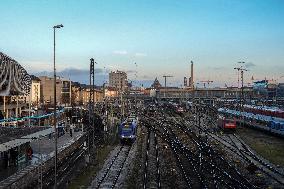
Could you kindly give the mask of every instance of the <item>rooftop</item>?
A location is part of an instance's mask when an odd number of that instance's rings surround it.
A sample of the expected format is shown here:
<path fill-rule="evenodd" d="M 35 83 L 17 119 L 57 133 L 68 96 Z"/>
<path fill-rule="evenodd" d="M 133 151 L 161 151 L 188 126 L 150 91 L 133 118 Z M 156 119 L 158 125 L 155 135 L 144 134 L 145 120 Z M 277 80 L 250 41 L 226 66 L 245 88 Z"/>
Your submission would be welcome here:
<path fill-rule="evenodd" d="M 46 127 L 22 127 L 16 128 L 4 127 L 0 127 L 0 144 L 7 142 L 11 140 L 25 136 L 42 130 L 46 129 Z"/>

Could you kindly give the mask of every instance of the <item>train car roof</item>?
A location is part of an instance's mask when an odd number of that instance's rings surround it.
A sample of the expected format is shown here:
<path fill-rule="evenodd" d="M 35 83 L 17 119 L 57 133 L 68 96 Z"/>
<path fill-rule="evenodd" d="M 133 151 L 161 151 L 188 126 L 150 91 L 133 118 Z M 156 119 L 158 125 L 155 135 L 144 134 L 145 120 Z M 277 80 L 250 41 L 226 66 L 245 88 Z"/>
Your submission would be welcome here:
<path fill-rule="evenodd" d="M 269 116 L 259 114 L 255 114 L 247 112 L 242 112 L 235 110 L 227 109 L 223 108 L 219 108 L 218 111 L 219 112 L 223 113 L 227 113 L 232 114 L 238 116 L 243 116 L 249 118 L 258 120 L 268 122 L 273 121 L 281 123 L 284 123 L 284 119 L 282 118 L 280 118 Z"/>
<path fill-rule="evenodd" d="M 255 109 L 268 111 L 277 112 L 284 112 L 284 110 L 278 107 L 272 106 L 264 106 L 250 105 L 244 105 L 244 107 Z"/>

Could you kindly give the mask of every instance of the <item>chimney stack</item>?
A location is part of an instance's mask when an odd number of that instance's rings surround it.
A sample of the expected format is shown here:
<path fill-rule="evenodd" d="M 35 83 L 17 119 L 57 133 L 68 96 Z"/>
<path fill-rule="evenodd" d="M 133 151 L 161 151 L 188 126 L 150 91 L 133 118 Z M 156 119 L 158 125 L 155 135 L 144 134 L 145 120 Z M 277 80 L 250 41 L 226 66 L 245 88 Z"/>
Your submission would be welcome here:
<path fill-rule="evenodd" d="M 193 61 L 191 61 L 191 78 L 190 87 L 193 88 L 194 88 L 194 84 L 193 75 Z"/>
<path fill-rule="evenodd" d="M 184 77 L 184 87 L 187 87 L 188 85 L 187 81 L 187 77 Z"/>

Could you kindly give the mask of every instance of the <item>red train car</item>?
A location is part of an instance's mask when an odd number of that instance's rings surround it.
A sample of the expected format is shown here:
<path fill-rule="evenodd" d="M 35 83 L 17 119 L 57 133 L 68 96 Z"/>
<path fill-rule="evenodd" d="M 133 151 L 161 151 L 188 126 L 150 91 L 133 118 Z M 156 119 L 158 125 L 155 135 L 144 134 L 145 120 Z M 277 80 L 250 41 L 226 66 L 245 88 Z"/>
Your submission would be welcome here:
<path fill-rule="evenodd" d="M 218 118 L 218 125 L 222 130 L 227 131 L 235 131 L 236 129 L 236 120 L 228 117 L 226 117 L 223 115 L 219 115 Z"/>
<path fill-rule="evenodd" d="M 176 113 L 181 114 L 184 112 L 184 108 L 180 106 L 177 106 L 176 109 Z"/>
<path fill-rule="evenodd" d="M 283 110 L 276 107 L 272 107 L 258 106 L 249 105 L 245 105 L 244 108 L 246 112 L 250 112 L 251 113 L 264 115 L 269 116 L 275 117 L 284 118 L 284 112 Z"/>

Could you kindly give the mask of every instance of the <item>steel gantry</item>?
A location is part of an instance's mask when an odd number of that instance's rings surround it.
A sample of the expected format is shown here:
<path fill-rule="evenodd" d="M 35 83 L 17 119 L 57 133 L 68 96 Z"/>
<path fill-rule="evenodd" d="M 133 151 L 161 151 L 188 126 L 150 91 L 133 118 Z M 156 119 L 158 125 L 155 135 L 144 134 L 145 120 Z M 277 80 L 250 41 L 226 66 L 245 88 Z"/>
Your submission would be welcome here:
<path fill-rule="evenodd" d="M 89 78 L 90 82 L 89 91 L 89 120 L 88 137 L 88 151 L 90 155 L 90 143 L 91 145 L 90 137 L 91 131 L 92 129 L 93 146 L 94 144 L 94 107 L 95 103 L 94 86 L 94 64 L 97 64 L 94 60 L 92 57 L 90 60 L 90 73 Z"/>

